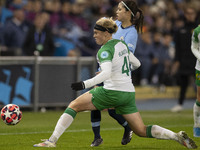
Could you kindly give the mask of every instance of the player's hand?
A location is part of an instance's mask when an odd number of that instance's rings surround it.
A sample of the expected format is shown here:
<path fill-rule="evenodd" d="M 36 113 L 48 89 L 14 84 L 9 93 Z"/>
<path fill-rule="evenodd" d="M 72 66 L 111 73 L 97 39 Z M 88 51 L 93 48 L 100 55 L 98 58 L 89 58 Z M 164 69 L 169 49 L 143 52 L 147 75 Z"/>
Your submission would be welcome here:
<path fill-rule="evenodd" d="M 75 90 L 76 91 L 85 89 L 85 85 L 83 81 L 79 82 L 73 83 L 71 85 L 72 90 Z"/>

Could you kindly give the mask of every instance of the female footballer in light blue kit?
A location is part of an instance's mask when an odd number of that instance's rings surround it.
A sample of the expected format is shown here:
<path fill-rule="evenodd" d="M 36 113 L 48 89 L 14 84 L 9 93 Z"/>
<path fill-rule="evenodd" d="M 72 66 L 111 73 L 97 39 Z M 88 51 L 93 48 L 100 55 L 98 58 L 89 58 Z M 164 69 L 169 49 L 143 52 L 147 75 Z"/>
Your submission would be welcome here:
<path fill-rule="evenodd" d="M 118 39 L 124 41 L 125 41 L 125 42 L 128 46 L 129 50 L 134 54 L 137 42 L 138 36 L 137 29 L 136 31 L 135 25 L 132 25 L 127 27 L 123 27 L 122 22 L 118 20 L 115 21 L 118 27 L 118 29 L 116 33 L 114 35 L 113 33 L 113 37 L 112 35 L 113 39 Z"/>
<path fill-rule="evenodd" d="M 81 95 L 71 102 L 66 109 L 59 119 L 53 132 L 49 139 L 45 140 L 41 143 L 33 145 L 36 147 L 55 147 L 58 140 L 67 128 L 71 125 L 75 118 L 77 113 L 88 110 L 103 110 L 109 108 L 115 108 L 116 112 L 122 115 L 128 122 L 131 128 L 135 134 L 141 137 L 145 137 L 161 139 L 172 140 L 176 141 L 185 147 L 193 149 L 198 147 L 197 146 L 194 141 L 188 137 L 186 133 L 183 131 L 176 133 L 170 130 L 164 128 L 157 125 L 150 125 L 148 126 L 144 125 L 143 121 L 137 109 L 135 102 L 135 89 L 131 79 L 131 74 L 130 65 L 132 69 L 137 69 L 140 65 L 140 61 L 129 51 L 128 47 L 125 42 L 116 39 L 112 39 L 112 34 L 117 31 L 117 26 L 112 19 L 102 18 L 97 20 L 96 24 L 94 28 L 94 36 L 95 40 L 98 45 L 102 45 L 97 54 L 97 60 L 101 68 L 101 72 L 94 77 L 90 79 L 84 81 L 73 83 L 71 84 L 71 88 L 76 91 L 81 90 L 92 87 L 98 84 L 103 82 L 104 86 L 97 87 Z"/>
<path fill-rule="evenodd" d="M 138 32 L 142 32 L 143 19 L 143 15 L 141 10 L 140 10 L 135 2 L 131 0 L 127 0 L 129 1 L 122 1 L 118 4 L 117 15 L 117 20 L 115 21 L 118 27 L 118 28 L 117 32 L 112 35 L 113 39 L 118 39 L 123 41 L 127 44 L 130 51 L 134 54 L 138 37 Z M 94 110 L 96 111 L 91 111 L 91 117 L 92 127 L 94 135 L 94 139 L 91 145 L 92 147 L 95 146 L 99 146 L 103 141 L 100 134 L 100 130 L 101 112 L 98 110 Z M 132 132 L 127 122 L 122 116 L 123 115 L 116 114 L 115 109 L 108 109 L 109 115 L 115 119 L 120 125 L 124 127 L 124 132 L 123 137 L 120 144 L 124 145 L 128 144 L 131 140 L 132 136 Z"/>

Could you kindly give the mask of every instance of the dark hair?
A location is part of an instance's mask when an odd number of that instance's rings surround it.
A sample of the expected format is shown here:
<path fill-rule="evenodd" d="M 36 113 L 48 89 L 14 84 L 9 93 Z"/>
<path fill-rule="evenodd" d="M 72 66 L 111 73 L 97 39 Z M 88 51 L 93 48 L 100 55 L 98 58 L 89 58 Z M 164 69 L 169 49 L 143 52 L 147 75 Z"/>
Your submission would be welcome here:
<path fill-rule="evenodd" d="M 138 32 L 142 32 L 143 24 L 143 20 L 144 18 L 142 10 L 139 8 L 138 7 L 136 3 L 132 0 L 128 0 L 124 1 L 124 2 L 130 10 L 131 10 L 134 15 L 135 16 L 131 15 L 131 20 L 132 24 L 134 24 L 136 29 Z M 125 6 L 123 7 L 128 11 L 129 11 Z"/>

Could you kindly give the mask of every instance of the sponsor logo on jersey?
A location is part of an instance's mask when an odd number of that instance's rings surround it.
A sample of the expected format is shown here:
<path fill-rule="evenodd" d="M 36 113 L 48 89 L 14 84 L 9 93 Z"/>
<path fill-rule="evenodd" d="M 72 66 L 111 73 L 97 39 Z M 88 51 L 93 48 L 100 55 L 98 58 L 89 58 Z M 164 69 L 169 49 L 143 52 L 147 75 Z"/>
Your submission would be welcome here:
<path fill-rule="evenodd" d="M 118 53 L 119 57 L 123 56 L 123 55 L 128 53 L 128 51 L 129 50 L 125 49 L 123 50 Z"/>
<path fill-rule="evenodd" d="M 134 45 L 130 43 L 128 43 L 128 47 L 130 47 L 134 48 Z"/>

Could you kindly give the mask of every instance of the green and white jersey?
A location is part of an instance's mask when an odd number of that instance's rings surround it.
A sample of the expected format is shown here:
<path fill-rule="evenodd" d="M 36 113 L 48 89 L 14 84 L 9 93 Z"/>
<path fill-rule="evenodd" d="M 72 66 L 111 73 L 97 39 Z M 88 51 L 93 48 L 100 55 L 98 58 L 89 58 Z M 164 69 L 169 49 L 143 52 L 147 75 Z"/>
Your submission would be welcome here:
<path fill-rule="evenodd" d="M 192 37 L 192 51 L 195 56 L 197 59 L 196 65 L 195 68 L 196 69 L 200 71 L 200 24 L 198 27 L 194 29 Z"/>
<path fill-rule="evenodd" d="M 100 70 L 101 68 L 101 64 L 105 63 L 106 62 L 110 62 L 112 63 L 112 67 L 111 74 L 110 78 L 106 79 L 104 82 L 104 88 L 109 90 L 113 90 L 129 92 L 134 92 L 135 90 L 134 86 L 133 86 L 131 78 L 131 74 L 129 60 L 129 54 L 130 52 L 126 44 L 122 41 L 115 39 L 109 40 L 106 44 L 101 47 L 97 54 L 97 60 L 100 66 Z"/>

